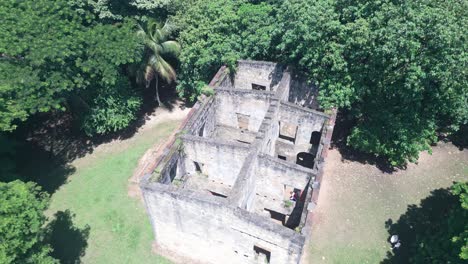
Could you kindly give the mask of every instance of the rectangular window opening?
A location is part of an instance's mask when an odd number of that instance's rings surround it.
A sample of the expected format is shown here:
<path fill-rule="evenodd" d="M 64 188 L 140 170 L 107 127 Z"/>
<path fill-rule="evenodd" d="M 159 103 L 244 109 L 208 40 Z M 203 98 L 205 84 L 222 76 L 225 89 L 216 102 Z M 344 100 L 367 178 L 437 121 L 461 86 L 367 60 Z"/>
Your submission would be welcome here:
<path fill-rule="evenodd" d="M 266 90 L 266 86 L 253 83 L 252 84 L 252 90 L 259 90 L 264 91 Z"/>
<path fill-rule="evenodd" d="M 282 160 L 287 160 L 285 156 L 279 155 L 278 154 L 278 158 Z"/>
<path fill-rule="evenodd" d="M 284 122 L 279 122 L 279 138 L 295 143 L 298 126 Z"/>
<path fill-rule="evenodd" d="M 256 263 L 270 263 L 271 256 L 271 252 L 265 249 L 258 246 L 254 245 L 255 258 L 258 262 Z"/>

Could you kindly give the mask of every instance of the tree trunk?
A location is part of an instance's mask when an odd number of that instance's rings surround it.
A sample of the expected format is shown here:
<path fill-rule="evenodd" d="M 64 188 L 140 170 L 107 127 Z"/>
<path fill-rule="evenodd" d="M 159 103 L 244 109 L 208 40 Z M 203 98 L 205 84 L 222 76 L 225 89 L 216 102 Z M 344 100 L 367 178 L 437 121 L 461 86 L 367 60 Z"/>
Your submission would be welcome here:
<path fill-rule="evenodd" d="M 161 106 L 162 105 L 159 97 L 159 89 L 158 91 L 159 78 L 158 74 L 156 74 L 155 79 L 155 90 L 156 94 L 155 96 L 158 103 L 158 106 Z"/>

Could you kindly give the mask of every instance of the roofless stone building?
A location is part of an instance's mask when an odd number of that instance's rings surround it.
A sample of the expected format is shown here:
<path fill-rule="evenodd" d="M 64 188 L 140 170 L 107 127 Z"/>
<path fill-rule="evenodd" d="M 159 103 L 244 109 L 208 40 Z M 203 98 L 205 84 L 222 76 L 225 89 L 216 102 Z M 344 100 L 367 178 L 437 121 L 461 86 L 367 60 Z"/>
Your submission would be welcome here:
<path fill-rule="evenodd" d="M 235 77 L 231 76 L 225 66 L 220 69 L 210 84 L 216 93 L 199 101 L 194 107 L 181 128 L 177 139 L 169 144 L 162 158 L 158 160 L 154 173 L 145 175 L 140 184 L 147 210 L 150 216 L 158 252 L 173 260 L 188 263 L 299 263 L 306 238 L 310 236 L 310 220 L 317 199 L 323 164 L 329 145 L 334 123 L 334 114 L 329 115 L 317 110 L 316 89 L 302 81 L 280 65 L 271 62 L 249 61 L 239 61 Z"/>

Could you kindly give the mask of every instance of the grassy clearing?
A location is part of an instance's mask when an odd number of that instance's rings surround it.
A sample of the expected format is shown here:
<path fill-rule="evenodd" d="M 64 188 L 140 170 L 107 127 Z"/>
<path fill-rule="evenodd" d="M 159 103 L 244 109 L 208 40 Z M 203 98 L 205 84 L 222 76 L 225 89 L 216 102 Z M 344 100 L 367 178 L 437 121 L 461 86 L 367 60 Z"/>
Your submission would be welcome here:
<path fill-rule="evenodd" d="M 153 233 L 142 203 L 127 196 L 128 180 L 133 172 L 138 160 L 150 146 L 167 138 L 174 129 L 178 126 L 179 122 L 161 123 L 153 128 L 137 134 L 129 140 L 114 142 L 99 147 L 92 153 L 72 163 L 76 170 L 69 178 L 69 182 L 62 186 L 52 197 L 51 205 L 47 213 L 51 219 L 54 212 L 69 210 L 76 215 L 73 221 L 75 226 L 84 229 L 87 224 L 90 228 L 85 255 L 81 260 L 85 263 L 139 263 L 170 263 L 164 259 L 151 253 L 151 245 L 153 238 Z"/>
<path fill-rule="evenodd" d="M 390 174 L 383 173 L 374 166 L 350 161 L 342 160 L 340 153 L 336 150 L 331 151 L 327 161 L 326 170 L 313 227 L 311 244 L 309 254 L 309 263 L 381 263 L 390 247 L 387 241 L 389 235 L 385 227 L 385 222 L 391 218 L 394 222 L 407 211 L 407 206 L 411 204 L 419 204 L 420 200 L 430 195 L 431 190 L 449 187 L 453 181 L 468 181 L 468 150 L 461 151 L 450 144 L 441 144 L 434 148 L 433 155 L 423 154 L 418 165 L 411 164 L 407 170 L 397 172 Z"/>

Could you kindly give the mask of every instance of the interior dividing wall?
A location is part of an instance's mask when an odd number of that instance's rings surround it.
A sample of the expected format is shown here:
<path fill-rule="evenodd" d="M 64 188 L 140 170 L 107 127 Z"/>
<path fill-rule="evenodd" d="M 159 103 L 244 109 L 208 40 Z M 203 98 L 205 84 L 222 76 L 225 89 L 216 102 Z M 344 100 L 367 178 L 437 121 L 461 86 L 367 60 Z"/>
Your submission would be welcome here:
<path fill-rule="evenodd" d="M 296 189 L 304 191 L 310 180 L 313 176 L 312 170 L 305 169 L 296 165 L 274 159 L 268 156 L 263 155 L 258 158 L 258 163 L 256 173 L 257 177 L 255 182 L 256 186 L 256 197 L 261 198 L 261 202 L 256 200 L 253 207 L 255 211 L 262 212 L 266 208 L 280 212 L 284 211 L 284 200 L 288 200 L 290 196 L 290 191 Z"/>
<path fill-rule="evenodd" d="M 239 144 L 222 142 L 218 140 L 195 137 L 186 135 L 182 137 L 183 147 L 183 154 L 184 166 L 186 173 L 193 174 L 200 173 L 205 175 L 209 178 L 216 180 L 218 182 L 222 182 L 228 185 L 233 185 L 237 178 L 239 172 L 244 163 L 245 159 L 248 154 L 248 148 L 240 143 Z"/>
<path fill-rule="evenodd" d="M 284 68 L 280 65 L 271 62 L 253 61 L 242 61 L 238 61 L 234 85 L 236 89 L 241 89 L 252 90 L 252 84 L 257 85 L 264 86 L 266 91 L 276 91 L 279 83 L 282 77 Z"/>
<path fill-rule="evenodd" d="M 217 90 L 216 101 L 216 123 L 220 125 L 228 126 L 236 128 L 239 128 L 241 118 L 248 118 L 248 130 L 257 132 L 262 122 L 266 112 L 269 106 L 271 94 L 269 93 L 248 91 L 235 93 L 228 90 Z"/>

